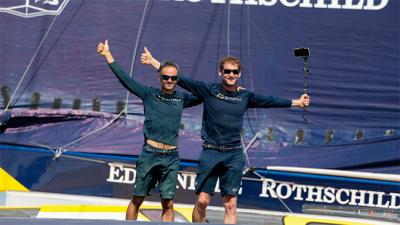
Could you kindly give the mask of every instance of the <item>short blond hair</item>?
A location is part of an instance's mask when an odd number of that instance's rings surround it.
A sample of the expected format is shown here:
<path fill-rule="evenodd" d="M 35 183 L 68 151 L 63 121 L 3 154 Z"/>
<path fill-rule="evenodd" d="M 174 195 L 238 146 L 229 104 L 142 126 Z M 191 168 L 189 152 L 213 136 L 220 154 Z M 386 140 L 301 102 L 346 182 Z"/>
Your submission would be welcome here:
<path fill-rule="evenodd" d="M 239 72 L 240 71 L 242 66 L 241 67 L 241 63 L 239 59 L 239 58 L 232 56 L 227 56 L 225 57 L 221 59 L 220 58 L 219 65 L 219 69 L 221 72 L 224 68 L 224 64 L 227 63 L 229 63 L 235 65 L 239 66 L 238 67 Z"/>

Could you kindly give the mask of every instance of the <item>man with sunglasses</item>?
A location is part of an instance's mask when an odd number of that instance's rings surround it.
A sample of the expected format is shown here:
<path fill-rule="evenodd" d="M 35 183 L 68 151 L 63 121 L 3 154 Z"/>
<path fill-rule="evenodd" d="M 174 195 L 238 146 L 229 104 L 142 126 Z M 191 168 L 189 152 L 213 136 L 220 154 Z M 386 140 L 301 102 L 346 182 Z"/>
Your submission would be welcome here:
<path fill-rule="evenodd" d="M 174 214 L 173 207 L 173 200 L 176 194 L 177 177 L 179 168 L 179 158 L 177 144 L 178 135 L 183 108 L 189 107 L 202 103 L 198 97 L 181 92 L 175 91 L 179 73 L 179 68 L 176 63 L 169 61 L 161 62 L 159 73 L 159 80 L 161 85 L 161 89 L 142 85 L 125 73 L 123 69 L 116 63 L 109 49 L 108 41 L 103 42 L 98 44 L 97 51 L 100 55 L 104 56 L 108 65 L 124 87 L 143 101 L 145 118 L 144 123 L 144 136 L 145 142 L 142 150 L 136 165 L 136 171 L 135 188 L 133 196 L 128 206 L 126 217 L 127 220 L 136 220 L 138 215 L 138 211 L 146 195 L 150 195 L 158 181 L 160 193 L 162 208 L 162 221 L 173 221 Z"/>
<path fill-rule="evenodd" d="M 199 171 L 196 178 L 196 183 L 195 192 L 198 196 L 193 213 L 193 222 L 206 222 L 206 209 L 209 204 L 215 188 L 217 180 L 219 177 L 221 193 L 225 210 L 224 223 L 237 223 L 237 217 L 236 213 L 237 203 L 237 195 L 241 186 L 242 172 L 244 168 L 244 158 L 243 149 L 241 143 L 241 133 L 244 114 L 247 108 L 257 108 L 290 107 L 295 106 L 304 107 L 309 105 L 310 99 L 308 95 L 304 94 L 299 99 L 291 100 L 270 96 L 264 96 L 239 88 L 237 82 L 241 75 L 241 64 L 239 59 L 235 57 L 230 56 L 220 59 L 218 73 L 221 79 L 221 83 L 208 83 L 201 81 L 193 80 L 184 76 L 180 76 L 178 85 L 187 90 L 202 98 L 204 107 L 201 134 L 203 141 L 203 150 L 199 158 Z M 151 65 L 155 68 L 159 68 L 159 62 L 153 57 L 146 47 L 141 57 L 141 63 Z"/>

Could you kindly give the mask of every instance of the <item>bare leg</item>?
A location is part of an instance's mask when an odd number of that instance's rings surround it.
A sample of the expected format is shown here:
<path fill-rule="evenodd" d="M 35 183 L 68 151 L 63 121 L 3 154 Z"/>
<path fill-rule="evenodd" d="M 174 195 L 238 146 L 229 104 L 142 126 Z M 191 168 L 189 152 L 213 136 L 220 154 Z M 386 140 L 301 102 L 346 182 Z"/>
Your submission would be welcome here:
<path fill-rule="evenodd" d="M 200 192 L 197 199 L 194 210 L 193 211 L 192 218 L 193 222 L 201 223 L 205 223 L 206 221 L 206 209 L 210 202 L 211 198 L 212 197 L 208 194 L 204 192 Z"/>
<path fill-rule="evenodd" d="M 126 220 L 137 220 L 138 214 L 139 209 L 144 200 L 144 197 L 134 196 L 133 195 L 132 199 L 129 204 L 126 213 Z"/>
<path fill-rule="evenodd" d="M 236 211 L 237 207 L 237 196 L 229 195 L 223 197 L 224 206 L 225 210 L 224 220 L 224 224 L 236 224 L 237 222 L 237 215 Z"/>
<path fill-rule="evenodd" d="M 162 212 L 162 221 L 165 222 L 173 222 L 174 218 L 174 216 L 173 203 L 174 203 L 172 199 L 162 199 L 161 202 L 163 211 Z"/>

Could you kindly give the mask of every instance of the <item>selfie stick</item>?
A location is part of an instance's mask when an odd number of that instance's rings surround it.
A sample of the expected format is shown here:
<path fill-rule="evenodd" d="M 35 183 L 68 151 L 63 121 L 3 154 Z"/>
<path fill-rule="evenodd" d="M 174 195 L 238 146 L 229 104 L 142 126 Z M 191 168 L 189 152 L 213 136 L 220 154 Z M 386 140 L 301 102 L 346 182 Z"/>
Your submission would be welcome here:
<path fill-rule="evenodd" d="M 304 94 L 307 94 L 307 76 L 309 71 L 308 66 L 308 58 L 310 54 L 309 48 L 298 48 L 293 50 L 296 57 L 300 57 L 303 58 L 304 61 L 303 66 L 304 82 L 303 86 Z M 304 121 L 308 122 L 308 121 L 305 117 L 305 113 L 307 110 L 307 106 L 304 106 L 303 110 L 303 114 L 302 116 L 304 120 Z"/>
<path fill-rule="evenodd" d="M 308 66 L 308 57 L 306 57 L 308 56 L 304 57 L 304 66 L 303 70 L 304 74 L 304 94 L 307 94 L 307 76 L 309 71 Z M 303 111 L 303 118 L 305 122 L 309 122 L 308 121 L 305 117 L 305 113 L 307 110 L 307 106 L 304 106 Z"/>
<path fill-rule="evenodd" d="M 304 74 L 304 94 L 307 94 L 307 76 L 309 71 L 308 66 L 308 57 L 306 57 L 308 56 L 304 57 L 304 66 L 303 70 Z"/>

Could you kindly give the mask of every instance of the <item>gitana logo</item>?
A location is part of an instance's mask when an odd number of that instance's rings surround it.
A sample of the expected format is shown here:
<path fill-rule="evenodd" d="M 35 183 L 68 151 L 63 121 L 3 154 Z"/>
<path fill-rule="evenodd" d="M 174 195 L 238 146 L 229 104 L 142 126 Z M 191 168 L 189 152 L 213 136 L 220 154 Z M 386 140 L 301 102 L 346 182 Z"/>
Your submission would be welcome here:
<path fill-rule="evenodd" d="M 5 1 L 0 1 L 0 13 L 2 12 L 25 18 L 29 18 L 33 17 L 51 15 L 55 16 L 56 15 L 60 15 L 63 10 L 70 0 L 7 0 Z"/>
<path fill-rule="evenodd" d="M 224 95 L 221 93 L 219 93 L 215 96 L 220 99 L 224 99 Z"/>

